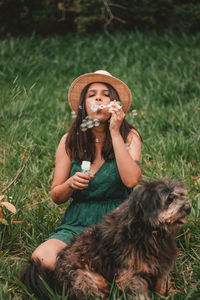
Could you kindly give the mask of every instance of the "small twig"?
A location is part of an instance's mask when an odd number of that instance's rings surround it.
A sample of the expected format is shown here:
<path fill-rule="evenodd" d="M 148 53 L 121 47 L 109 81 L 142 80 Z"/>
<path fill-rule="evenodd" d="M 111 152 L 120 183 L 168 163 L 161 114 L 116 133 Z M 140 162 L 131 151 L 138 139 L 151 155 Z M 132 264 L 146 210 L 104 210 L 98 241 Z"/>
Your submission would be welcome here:
<path fill-rule="evenodd" d="M 115 7 L 119 8 L 126 9 L 127 7 L 117 4 L 113 3 L 110 2 L 109 5 Z"/>
<path fill-rule="evenodd" d="M 61 22 L 66 20 L 66 11 L 64 8 L 62 11 L 62 14 L 61 18 L 58 19 L 57 22 Z"/>
<path fill-rule="evenodd" d="M 105 0 L 104 0 L 104 4 L 108 13 L 111 19 L 112 18 L 114 17 L 110 8 L 107 1 Z"/>
<path fill-rule="evenodd" d="M 25 162 L 23 166 L 18 172 L 14 179 L 10 182 L 10 184 L 3 189 L 2 192 L 3 193 L 12 186 L 20 175 L 24 170 L 30 158 L 34 152 L 37 146 L 37 144 L 36 144 L 28 157 Z"/>
<path fill-rule="evenodd" d="M 118 17 L 114 16 L 114 19 L 124 24 L 126 23 L 126 21 Z"/>
<path fill-rule="evenodd" d="M 107 3 L 109 2 L 106 0 L 104 0 L 104 5 L 106 9 L 109 16 L 108 20 L 107 20 L 105 25 L 106 27 L 109 26 L 114 19 L 122 23 L 126 23 L 127 22 L 122 19 L 118 17 L 114 16 L 109 5 L 115 6 L 111 3 Z"/>

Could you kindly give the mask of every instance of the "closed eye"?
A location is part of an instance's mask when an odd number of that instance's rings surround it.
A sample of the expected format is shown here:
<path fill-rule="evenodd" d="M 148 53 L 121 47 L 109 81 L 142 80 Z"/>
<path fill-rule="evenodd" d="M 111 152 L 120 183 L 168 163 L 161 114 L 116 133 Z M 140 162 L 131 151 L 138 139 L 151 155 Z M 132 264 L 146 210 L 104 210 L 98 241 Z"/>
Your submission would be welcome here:
<path fill-rule="evenodd" d="M 105 93 L 104 96 L 109 97 L 110 97 L 109 93 Z"/>
<path fill-rule="evenodd" d="M 92 93 L 87 96 L 89 97 L 94 97 L 95 95 L 95 93 Z M 110 95 L 106 93 L 102 96 L 109 97 L 110 97 Z"/>

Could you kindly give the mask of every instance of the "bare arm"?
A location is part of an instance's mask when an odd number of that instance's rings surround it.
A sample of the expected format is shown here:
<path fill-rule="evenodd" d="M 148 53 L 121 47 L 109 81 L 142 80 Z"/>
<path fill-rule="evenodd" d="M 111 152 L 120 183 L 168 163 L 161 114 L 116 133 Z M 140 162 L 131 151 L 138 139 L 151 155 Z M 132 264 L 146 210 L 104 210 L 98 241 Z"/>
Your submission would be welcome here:
<path fill-rule="evenodd" d="M 120 175 L 123 182 L 126 186 L 131 188 L 137 184 L 139 179 L 141 175 L 141 171 L 140 167 L 138 163 L 141 159 L 141 140 L 137 131 L 133 130 L 129 133 L 129 135 L 127 139 L 128 147 L 125 144 L 119 130 L 122 121 L 124 117 L 124 112 L 121 110 L 112 112 L 112 115 L 110 123 L 110 131 L 117 164 Z"/>
<path fill-rule="evenodd" d="M 89 183 L 89 181 L 92 176 L 79 172 L 75 173 L 74 175 L 70 177 L 71 165 L 71 161 L 69 156 L 66 152 L 65 147 L 65 142 L 66 136 L 67 135 L 63 136 L 59 144 L 56 154 L 55 171 L 54 178 L 51 190 L 52 199 L 56 204 L 60 204 L 66 202 L 72 195 L 74 190 L 76 189 L 81 190 L 87 187 Z"/>

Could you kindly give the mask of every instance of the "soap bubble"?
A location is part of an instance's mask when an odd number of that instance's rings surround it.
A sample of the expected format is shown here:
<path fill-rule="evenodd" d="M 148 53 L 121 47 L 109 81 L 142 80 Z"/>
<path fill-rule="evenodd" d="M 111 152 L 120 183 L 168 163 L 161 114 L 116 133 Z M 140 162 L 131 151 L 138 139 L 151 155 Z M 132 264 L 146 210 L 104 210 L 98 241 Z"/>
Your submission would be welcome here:
<path fill-rule="evenodd" d="M 95 125 L 93 125 L 93 121 L 92 120 L 88 120 L 86 124 L 87 128 L 91 128 Z"/>
<path fill-rule="evenodd" d="M 136 109 L 133 109 L 132 112 L 133 116 L 137 116 L 137 112 Z"/>
<path fill-rule="evenodd" d="M 93 122 L 95 127 L 99 126 L 100 125 L 100 121 L 98 119 L 94 119 Z"/>
<path fill-rule="evenodd" d="M 77 115 L 75 111 L 71 111 L 71 116 L 74 120 L 77 116 Z"/>
<path fill-rule="evenodd" d="M 97 111 L 99 107 L 96 103 L 95 101 L 91 101 L 90 105 L 90 109 L 94 112 L 96 112 Z"/>
<path fill-rule="evenodd" d="M 85 132 L 86 130 L 87 132 L 87 124 L 88 123 L 84 122 L 82 123 L 81 123 L 80 127 L 81 131 Z"/>
<path fill-rule="evenodd" d="M 100 125 L 100 121 L 97 119 L 92 120 L 90 116 L 86 116 L 85 120 L 84 118 L 80 126 L 80 128 L 82 131 L 86 131 L 86 130 L 94 127 L 94 126 L 96 127 Z"/>

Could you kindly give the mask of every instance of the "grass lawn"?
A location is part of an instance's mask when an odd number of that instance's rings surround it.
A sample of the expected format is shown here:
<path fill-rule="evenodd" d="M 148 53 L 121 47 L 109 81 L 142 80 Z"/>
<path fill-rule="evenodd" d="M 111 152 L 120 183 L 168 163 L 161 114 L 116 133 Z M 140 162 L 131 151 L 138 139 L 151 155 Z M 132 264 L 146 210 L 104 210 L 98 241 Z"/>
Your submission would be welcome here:
<path fill-rule="evenodd" d="M 142 165 L 143 181 L 166 177 L 178 178 L 184 182 L 187 187 L 192 210 L 187 223 L 177 235 L 177 242 L 180 252 L 171 275 L 174 292 L 168 299 L 184 300 L 191 299 L 200 299 L 200 192 L 199 163 L 200 127 L 199 123 L 200 109 L 200 35 L 183 34 L 178 36 L 168 31 L 159 33 L 135 31 L 131 33 L 119 32 L 113 35 L 101 34 L 90 36 L 69 35 L 65 37 L 52 37 L 44 39 L 33 36 L 28 38 L 12 38 L 0 40 L 0 167 L 1 171 L 0 182 L 1 195 L 6 195 L 2 201 L 9 201 L 17 208 L 15 216 L 4 207 L 2 212 L 9 225 L 0 224 L 0 299 L 7 300 L 35 299 L 27 295 L 17 281 L 17 276 L 23 264 L 33 251 L 60 222 L 67 204 L 58 207 L 51 201 L 50 190 L 53 177 L 55 153 L 60 139 L 67 129 L 71 121 L 71 113 L 67 103 L 67 91 L 72 81 L 81 74 L 104 68 L 128 84 L 133 94 L 133 104 L 127 118 L 140 132 L 144 140 L 142 152 Z M 1 192 L 14 178 L 26 162 L 26 166 L 13 185 L 3 193 Z M 117 290 L 115 289 L 110 299 L 117 299 Z M 132 109 L 137 109 L 137 116 L 133 116 Z M 33 149 L 37 145 L 28 162 L 26 161 Z M 127 299 L 124 294 L 120 299 Z M 151 299 L 158 299 L 153 294 Z M 56 295 L 53 299 L 59 299 Z"/>

